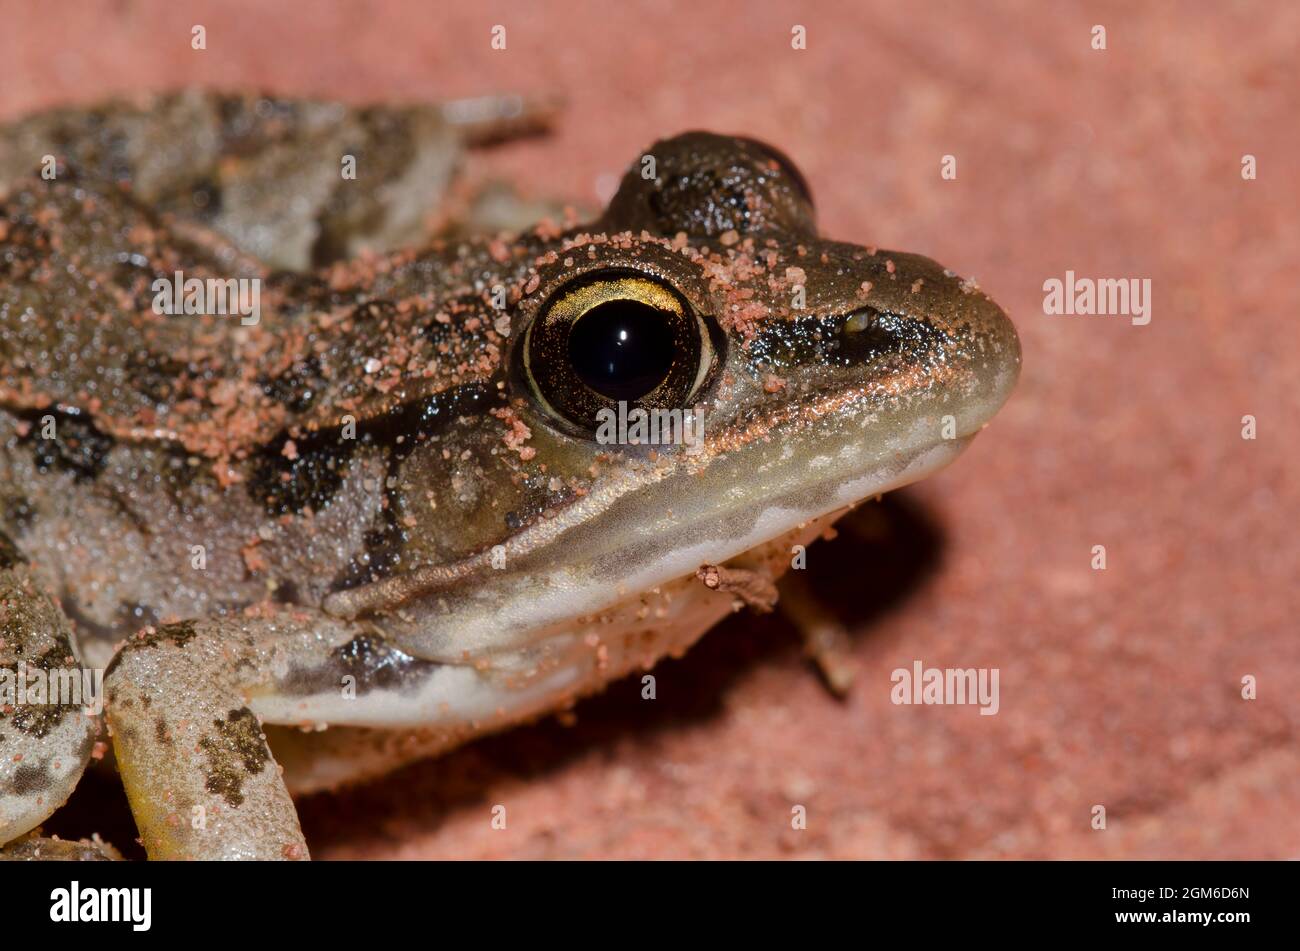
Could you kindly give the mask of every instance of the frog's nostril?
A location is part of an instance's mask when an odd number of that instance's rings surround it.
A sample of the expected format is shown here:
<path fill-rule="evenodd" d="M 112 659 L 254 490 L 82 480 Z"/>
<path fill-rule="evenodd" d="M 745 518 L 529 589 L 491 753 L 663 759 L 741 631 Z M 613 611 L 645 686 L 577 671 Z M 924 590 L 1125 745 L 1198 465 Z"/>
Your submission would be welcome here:
<path fill-rule="evenodd" d="M 919 357 L 941 343 L 944 333 L 927 320 L 880 311 L 871 307 L 864 307 L 849 314 L 842 324 L 838 338 L 839 363 L 851 365 L 866 364 L 892 354 L 907 353 Z"/>
<path fill-rule="evenodd" d="M 843 329 L 845 333 L 854 334 L 870 330 L 875 324 L 880 315 L 872 308 L 865 308 L 852 314 L 846 319 Z"/>
<path fill-rule="evenodd" d="M 870 307 L 864 307 L 852 313 L 843 321 L 838 338 L 839 351 L 842 358 L 849 362 L 859 362 L 898 348 L 902 340 L 898 332 L 897 319 Z"/>

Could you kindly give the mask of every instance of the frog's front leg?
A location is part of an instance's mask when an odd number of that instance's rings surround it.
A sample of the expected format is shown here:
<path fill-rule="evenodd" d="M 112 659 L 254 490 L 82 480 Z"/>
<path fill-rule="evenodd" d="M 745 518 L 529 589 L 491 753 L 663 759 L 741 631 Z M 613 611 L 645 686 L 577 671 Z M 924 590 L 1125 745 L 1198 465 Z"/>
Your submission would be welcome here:
<path fill-rule="evenodd" d="M 5 535 L 0 532 L 0 845 L 12 841 L 40 824 L 68 798 L 90 759 L 97 732 L 96 720 L 82 708 L 94 699 L 82 696 L 75 706 L 61 692 L 80 677 L 70 624 L 55 601 L 40 589 L 21 553 Z M 49 693 L 52 686 L 57 684 L 58 698 Z"/>
<path fill-rule="evenodd" d="M 204 858 L 307 859 L 309 854 L 284 779 L 263 731 L 263 723 L 298 726 L 324 724 L 389 725 L 394 697 L 411 701 L 415 718 L 431 715 L 418 701 L 434 688 L 431 704 L 448 674 L 475 677 L 475 672 L 413 658 L 386 645 L 380 632 L 367 623 L 338 620 L 311 609 L 293 607 L 268 616 L 214 618 L 166 625 L 130 639 L 110 664 L 106 676 L 106 708 L 119 770 L 149 858 Z"/>
<path fill-rule="evenodd" d="M 107 715 L 119 769 L 141 837 L 150 859 L 307 859 L 308 853 L 293 806 L 262 733 L 260 722 L 248 707 L 248 694 L 265 675 L 259 659 L 269 648 L 257 623 L 232 632 L 226 622 L 189 621 L 161 627 L 129 642 L 110 664 L 106 678 Z"/>
<path fill-rule="evenodd" d="M 306 859 L 308 854 L 295 811 L 254 709 L 259 698 L 289 696 L 298 680 L 330 662 L 331 654 L 357 638 L 360 629 L 305 609 L 289 609 L 273 616 L 216 618 L 166 625 L 132 638 L 114 658 L 106 674 L 106 709 L 118 765 L 149 858 Z M 285 717 L 297 716 L 293 703 L 279 703 Z M 303 708 L 301 718 L 311 720 L 319 711 Z"/>

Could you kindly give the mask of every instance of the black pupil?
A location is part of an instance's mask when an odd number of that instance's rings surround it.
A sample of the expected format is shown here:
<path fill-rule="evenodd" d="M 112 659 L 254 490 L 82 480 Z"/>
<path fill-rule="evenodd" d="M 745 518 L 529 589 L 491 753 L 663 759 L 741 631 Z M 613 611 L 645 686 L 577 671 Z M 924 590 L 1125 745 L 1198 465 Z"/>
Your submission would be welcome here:
<path fill-rule="evenodd" d="M 569 338 L 569 357 L 572 367 L 582 381 L 594 391 L 612 400 L 630 402 L 640 399 L 664 381 L 673 365 L 674 351 L 673 337 L 667 316 L 649 305 L 633 300 L 612 300 L 594 307 L 581 316 L 571 328 Z"/>

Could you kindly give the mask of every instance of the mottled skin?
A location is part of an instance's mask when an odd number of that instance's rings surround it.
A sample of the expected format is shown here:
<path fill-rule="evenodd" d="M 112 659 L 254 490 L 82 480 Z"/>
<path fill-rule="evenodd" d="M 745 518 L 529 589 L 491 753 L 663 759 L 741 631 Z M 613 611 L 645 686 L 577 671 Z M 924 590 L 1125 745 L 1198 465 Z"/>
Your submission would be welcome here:
<path fill-rule="evenodd" d="M 365 248 L 383 251 L 423 241 L 426 227 L 452 180 L 463 149 L 541 130 L 553 119 L 551 104 L 508 97 L 461 100 L 441 106 L 350 108 L 337 103 L 275 99 L 254 95 L 216 95 L 195 91 L 108 103 L 98 108 L 47 111 L 8 126 L 0 143 L 0 181 L 9 182 L 34 173 L 46 155 L 102 182 L 122 183 L 142 204 L 209 226 L 270 266 L 299 270 L 330 263 Z M 372 187 L 353 188 L 343 173 L 345 157 L 350 157 Z"/>
<path fill-rule="evenodd" d="M 58 178 L 11 177 L 0 214 L 0 533 L 8 539 L 10 600 L 45 619 L 17 641 L 70 637 L 88 664 L 104 664 L 124 639 L 108 671 L 107 724 L 134 813 L 151 857 L 307 857 L 288 793 L 349 782 L 564 705 L 630 670 L 687 647 L 749 590 L 769 585 L 789 565 L 791 545 L 809 540 L 852 502 L 926 475 L 955 456 L 1006 400 L 1020 367 L 1012 324 L 985 295 L 925 258 L 828 241 L 817 235 L 808 188 L 784 156 L 752 141 L 691 132 L 652 145 L 653 177 L 638 156 L 603 217 L 584 227 L 544 225 L 512 238 L 489 237 L 343 261 L 317 271 L 270 271 L 262 260 L 304 264 L 298 227 L 284 251 L 231 243 L 192 215 L 173 217 L 124 187 L 138 167 L 120 162 L 108 183 L 91 148 L 68 133 Z M 539 399 L 538 379 L 557 371 L 563 352 L 522 360 L 529 329 L 566 288 L 638 274 L 674 292 L 714 345 L 672 404 L 705 408 L 705 449 L 607 445 Z M 254 327 L 228 316 L 162 316 L 151 310 L 151 281 L 180 269 L 187 276 L 262 279 L 262 320 Z M 15 789 L 14 746 L 36 760 L 88 756 L 82 733 L 54 741 L 19 732 L 0 714 L 0 789 Z M 0 842 L 38 825 L 72 788 L 78 769 L 45 775 L 44 799 L 13 793 L 0 820 Z M 353 250 L 336 208 L 364 201 L 330 189 L 313 214 L 341 256 Z M 421 150 L 412 145 L 401 161 L 346 183 L 361 193 L 408 180 Z M 159 174 L 229 208 L 212 176 L 189 176 L 181 154 Z M 309 144 L 336 170 L 337 140 Z M 384 234 L 382 208 L 366 218 L 365 235 Z M 186 215 L 175 186 L 162 206 Z M 58 122 L 73 129 L 86 113 L 67 113 Z M 328 725 L 323 733 L 270 727 Z M 292 105 L 251 109 L 279 116 Z"/>

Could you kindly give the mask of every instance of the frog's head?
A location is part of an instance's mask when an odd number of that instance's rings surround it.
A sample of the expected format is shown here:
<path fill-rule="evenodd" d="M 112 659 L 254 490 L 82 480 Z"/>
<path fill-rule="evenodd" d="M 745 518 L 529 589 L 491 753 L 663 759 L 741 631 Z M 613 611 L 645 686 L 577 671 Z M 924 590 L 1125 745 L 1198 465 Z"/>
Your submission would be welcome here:
<path fill-rule="evenodd" d="M 799 530 L 868 497 L 926 476 L 953 460 L 1005 402 L 1019 374 L 1020 350 L 1013 324 L 986 295 L 927 258 L 819 238 L 809 188 L 788 159 L 756 141 L 690 132 L 658 143 L 631 167 L 601 220 L 553 241 L 524 278 L 499 383 L 509 407 L 505 422 L 526 440 L 512 453 L 501 453 L 501 423 L 494 420 L 492 461 L 478 454 L 473 467 L 497 483 L 472 496 L 492 502 L 459 528 L 465 558 L 392 580 L 389 594 L 422 605 L 394 635 L 413 651 L 436 658 L 538 643 L 592 616 L 692 577 L 699 565 L 725 563 L 779 538 L 787 553 Z M 656 444 L 633 444 L 638 409 L 697 424 L 663 433 Z"/>

